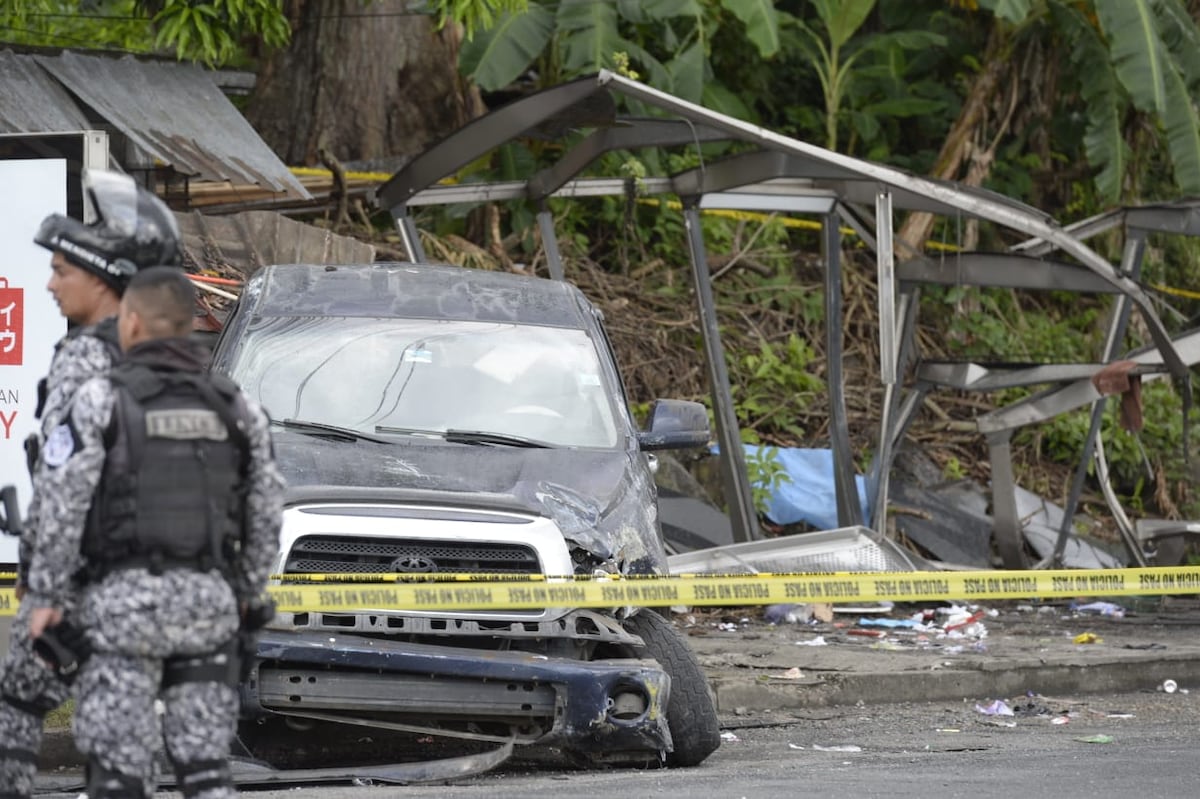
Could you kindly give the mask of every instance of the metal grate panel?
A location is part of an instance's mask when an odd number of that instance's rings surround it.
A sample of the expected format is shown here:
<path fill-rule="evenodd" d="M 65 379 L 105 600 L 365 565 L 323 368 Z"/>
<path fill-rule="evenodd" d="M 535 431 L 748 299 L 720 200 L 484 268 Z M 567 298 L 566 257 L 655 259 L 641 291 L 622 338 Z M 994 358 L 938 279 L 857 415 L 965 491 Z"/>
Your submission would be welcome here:
<path fill-rule="evenodd" d="M 427 541 L 416 539 L 377 539 L 331 535 L 303 536 L 295 544 L 289 554 L 285 569 L 286 573 L 379 573 L 400 572 L 423 573 L 495 573 L 536 574 L 542 571 L 535 549 L 522 544 L 495 542 L 463 542 L 439 540 Z"/>

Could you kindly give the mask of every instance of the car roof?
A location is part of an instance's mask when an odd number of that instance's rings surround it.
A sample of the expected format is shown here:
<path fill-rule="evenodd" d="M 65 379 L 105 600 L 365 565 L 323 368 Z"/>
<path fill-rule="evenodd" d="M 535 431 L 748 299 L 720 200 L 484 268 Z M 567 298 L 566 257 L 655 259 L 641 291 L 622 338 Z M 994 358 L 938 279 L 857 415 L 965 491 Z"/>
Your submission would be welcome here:
<path fill-rule="evenodd" d="M 256 297 L 253 312 L 264 316 L 356 316 L 378 318 L 420 318 L 515 323 L 578 328 L 591 328 L 593 307 L 576 287 L 563 281 L 447 265 L 385 262 L 356 265 L 285 264 L 262 267 L 251 279 L 246 292 Z"/>

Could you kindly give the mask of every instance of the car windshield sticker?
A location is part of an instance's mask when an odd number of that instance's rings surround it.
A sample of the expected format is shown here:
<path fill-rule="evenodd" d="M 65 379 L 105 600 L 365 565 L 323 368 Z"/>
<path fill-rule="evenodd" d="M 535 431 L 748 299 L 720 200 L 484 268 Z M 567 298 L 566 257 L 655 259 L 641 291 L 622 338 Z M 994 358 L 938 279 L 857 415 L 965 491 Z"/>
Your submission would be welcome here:
<path fill-rule="evenodd" d="M 74 452 L 75 444 L 74 437 L 70 428 L 67 424 L 61 424 L 53 429 L 47 438 L 43 450 L 43 460 L 48 466 L 58 467 L 64 464 Z"/>
<path fill-rule="evenodd" d="M 579 386 L 592 387 L 601 385 L 599 375 L 584 373 L 579 375 Z"/>
<path fill-rule="evenodd" d="M 432 363 L 433 358 L 431 351 L 423 349 L 418 349 L 414 350 L 405 350 L 403 360 L 410 363 Z"/>

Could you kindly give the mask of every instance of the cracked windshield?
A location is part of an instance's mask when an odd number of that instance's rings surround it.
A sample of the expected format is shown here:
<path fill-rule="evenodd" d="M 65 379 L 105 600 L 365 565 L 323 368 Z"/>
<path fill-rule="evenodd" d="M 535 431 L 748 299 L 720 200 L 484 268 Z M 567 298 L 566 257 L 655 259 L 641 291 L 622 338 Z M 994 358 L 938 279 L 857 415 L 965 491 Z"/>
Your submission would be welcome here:
<path fill-rule="evenodd" d="M 232 377 L 268 410 L 274 421 L 293 420 L 337 426 L 369 435 L 382 434 L 439 436 L 448 430 L 480 432 L 522 438 L 562 447 L 614 447 L 617 443 L 616 427 L 594 346 L 583 331 L 497 323 L 324 317 L 268 319 L 247 333 Z"/>

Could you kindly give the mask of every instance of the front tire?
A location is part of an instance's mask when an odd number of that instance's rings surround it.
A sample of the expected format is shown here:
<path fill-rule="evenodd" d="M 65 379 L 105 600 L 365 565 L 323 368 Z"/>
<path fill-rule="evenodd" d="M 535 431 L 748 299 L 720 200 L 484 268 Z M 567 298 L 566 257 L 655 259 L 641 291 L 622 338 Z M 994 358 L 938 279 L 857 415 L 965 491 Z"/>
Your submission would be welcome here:
<path fill-rule="evenodd" d="M 674 749 L 667 757 L 667 766 L 686 767 L 698 765 L 720 746 L 721 739 L 715 703 L 705 675 L 687 641 L 670 621 L 652 610 L 645 610 L 625 620 L 624 625 L 627 631 L 642 638 L 645 646 L 636 652 L 638 656 L 656 660 L 670 677 L 671 683 L 667 712 Z"/>

